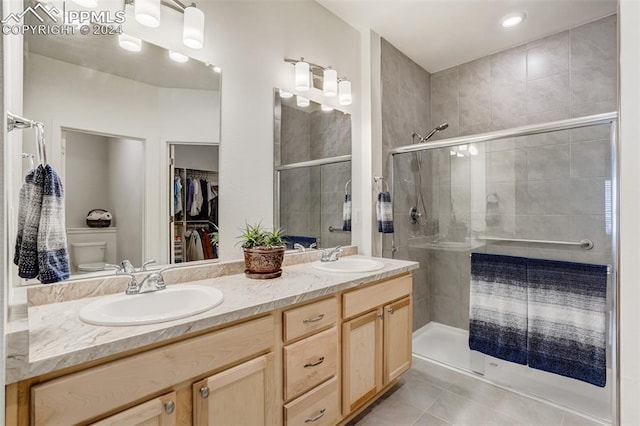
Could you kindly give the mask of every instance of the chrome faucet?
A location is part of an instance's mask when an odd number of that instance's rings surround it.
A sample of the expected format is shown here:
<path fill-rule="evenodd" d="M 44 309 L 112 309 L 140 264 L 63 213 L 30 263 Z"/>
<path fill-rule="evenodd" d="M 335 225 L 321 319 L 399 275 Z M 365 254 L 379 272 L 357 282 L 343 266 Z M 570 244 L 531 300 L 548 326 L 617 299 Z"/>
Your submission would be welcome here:
<path fill-rule="evenodd" d="M 140 294 L 148 292 L 152 292 L 161 290 L 166 289 L 166 284 L 164 281 L 162 274 L 163 270 L 158 272 L 153 272 L 149 274 L 143 279 L 141 283 L 138 283 L 134 275 L 128 274 L 131 278 L 128 286 L 125 293 L 128 295 Z"/>
<path fill-rule="evenodd" d="M 333 262 L 338 260 L 340 255 L 342 251 L 342 246 L 337 246 L 337 247 L 330 249 L 323 250 L 321 260 L 321 262 Z"/>
<path fill-rule="evenodd" d="M 306 250 L 306 249 L 303 245 L 299 243 L 295 243 L 293 246 L 293 249 L 298 251 L 301 252 L 305 252 Z"/>
<path fill-rule="evenodd" d="M 125 273 L 133 273 L 135 272 L 135 268 L 130 261 L 125 259 L 121 263 L 121 271 Z"/>

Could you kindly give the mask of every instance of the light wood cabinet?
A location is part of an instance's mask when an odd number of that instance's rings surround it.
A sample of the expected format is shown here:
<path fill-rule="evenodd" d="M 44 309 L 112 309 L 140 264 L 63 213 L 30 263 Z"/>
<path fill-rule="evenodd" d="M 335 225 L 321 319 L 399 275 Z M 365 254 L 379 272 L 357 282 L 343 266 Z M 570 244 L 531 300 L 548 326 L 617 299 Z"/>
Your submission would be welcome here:
<path fill-rule="evenodd" d="M 342 388 L 343 414 L 347 416 L 364 405 L 410 368 L 412 356 L 412 343 L 411 276 L 403 276 L 345 294 L 343 307 L 345 315 L 353 318 L 343 324 L 343 363 Z"/>
<path fill-rule="evenodd" d="M 394 383 L 411 366 L 411 300 L 412 280 L 410 274 L 405 274 L 295 306 L 289 307 L 195 335 L 176 339 L 168 343 L 134 351 L 99 362 L 29 379 L 7 386 L 6 419 L 9 426 L 91 424 L 100 426 L 115 425 L 209 426 L 310 425 L 330 426 L 344 424 L 368 406 Z"/>
<path fill-rule="evenodd" d="M 172 392 L 162 396 L 138 405 L 122 412 L 92 424 L 92 426 L 176 426 L 176 393 Z"/>
<path fill-rule="evenodd" d="M 193 425 L 198 426 L 249 426 L 272 425 L 275 406 L 275 395 L 273 371 L 273 354 L 268 354 L 257 358 L 193 384 Z"/>
<path fill-rule="evenodd" d="M 353 411 L 377 394 L 382 388 L 383 325 L 382 318 L 382 307 L 376 310 L 347 322 L 343 326 L 343 411 L 345 415 Z"/>
<path fill-rule="evenodd" d="M 410 296 L 395 302 L 387 305 L 383 308 L 384 312 L 384 352 L 383 356 L 384 364 L 384 385 L 385 385 L 398 378 L 406 371 L 410 368 L 412 357 L 412 306 Z"/>

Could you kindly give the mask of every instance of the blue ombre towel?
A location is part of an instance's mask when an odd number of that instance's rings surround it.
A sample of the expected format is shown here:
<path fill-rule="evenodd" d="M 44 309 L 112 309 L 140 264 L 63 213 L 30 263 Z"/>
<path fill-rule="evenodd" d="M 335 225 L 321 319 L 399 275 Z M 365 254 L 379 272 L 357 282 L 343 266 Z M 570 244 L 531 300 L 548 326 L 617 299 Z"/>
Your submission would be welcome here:
<path fill-rule="evenodd" d="M 42 199 L 39 225 L 37 233 L 38 279 L 43 283 L 53 283 L 69 279 L 69 258 L 67 248 L 64 209 L 64 192 L 61 180 L 55 171 L 50 165 L 44 166 L 42 193 Z"/>
<path fill-rule="evenodd" d="M 343 206 L 343 222 L 342 231 L 351 231 L 351 223 L 352 209 L 352 205 L 351 194 L 345 194 Z"/>
<path fill-rule="evenodd" d="M 527 361 L 527 259 L 525 258 L 477 253 L 472 253 L 471 260 L 469 346 L 471 350 L 478 351 L 491 356 L 516 363 L 526 365 Z"/>
<path fill-rule="evenodd" d="M 606 307 L 607 267 L 603 265 L 595 265 L 557 261 L 528 259 L 528 363 L 530 367 L 587 382 L 603 388 L 606 383 Z"/>
<path fill-rule="evenodd" d="M 379 192 L 376 205 L 377 220 L 378 228 L 378 232 L 383 233 L 394 233 L 393 216 L 393 210 L 392 205 L 391 196 L 390 192 Z"/>

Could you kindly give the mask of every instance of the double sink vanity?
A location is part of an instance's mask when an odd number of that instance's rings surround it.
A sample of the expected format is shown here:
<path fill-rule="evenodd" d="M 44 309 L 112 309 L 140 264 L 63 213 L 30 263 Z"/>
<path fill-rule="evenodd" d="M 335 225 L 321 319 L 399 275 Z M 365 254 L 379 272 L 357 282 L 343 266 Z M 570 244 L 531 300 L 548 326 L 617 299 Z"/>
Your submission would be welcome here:
<path fill-rule="evenodd" d="M 13 315 L 7 338 L 7 425 L 136 424 L 179 425 L 330 425 L 345 424 L 389 388 L 411 364 L 411 271 L 419 265 L 412 262 L 356 256 L 353 246 L 336 262 L 318 263 L 319 253 L 299 253 L 286 255 L 281 279 L 254 280 L 244 277 L 242 262 L 234 261 L 174 268 L 162 273 L 168 288 L 143 294 L 125 295 L 129 277 L 121 276 L 30 288 L 28 292 L 28 309 L 24 316 Z"/>

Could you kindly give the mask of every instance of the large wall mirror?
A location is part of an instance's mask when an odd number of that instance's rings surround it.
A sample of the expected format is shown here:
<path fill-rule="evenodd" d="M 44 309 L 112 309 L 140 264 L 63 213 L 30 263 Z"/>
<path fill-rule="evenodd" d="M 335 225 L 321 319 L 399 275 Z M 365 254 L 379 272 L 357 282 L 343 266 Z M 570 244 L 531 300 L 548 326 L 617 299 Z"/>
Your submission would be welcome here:
<path fill-rule="evenodd" d="M 217 203 L 220 130 L 220 69 L 185 56 L 170 58 L 168 50 L 144 41 L 140 52 L 128 51 L 120 47 L 117 35 L 24 35 L 23 116 L 44 123 L 49 163 L 57 170 L 64 183 L 67 237 L 73 279 L 114 273 L 108 264 L 119 264 L 126 259 L 136 268 L 153 258 L 158 266 L 189 261 L 214 259 L 217 255 L 218 207 Z M 11 202 L 17 212 L 17 198 L 23 174 L 37 162 L 35 132 L 25 129 L 22 133 L 22 164 L 18 159 L 12 176 L 17 176 Z M 37 280 L 18 279 L 16 270 L 14 284 L 38 284 Z"/>
<path fill-rule="evenodd" d="M 350 217 L 352 193 L 351 176 L 351 115 L 277 89 L 275 93 L 275 146 L 274 167 L 275 171 L 274 206 L 275 228 L 282 228 L 286 237 L 288 248 L 306 249 L 310 247 L 324 248 L 351 244 L 351 226 Z"/>

